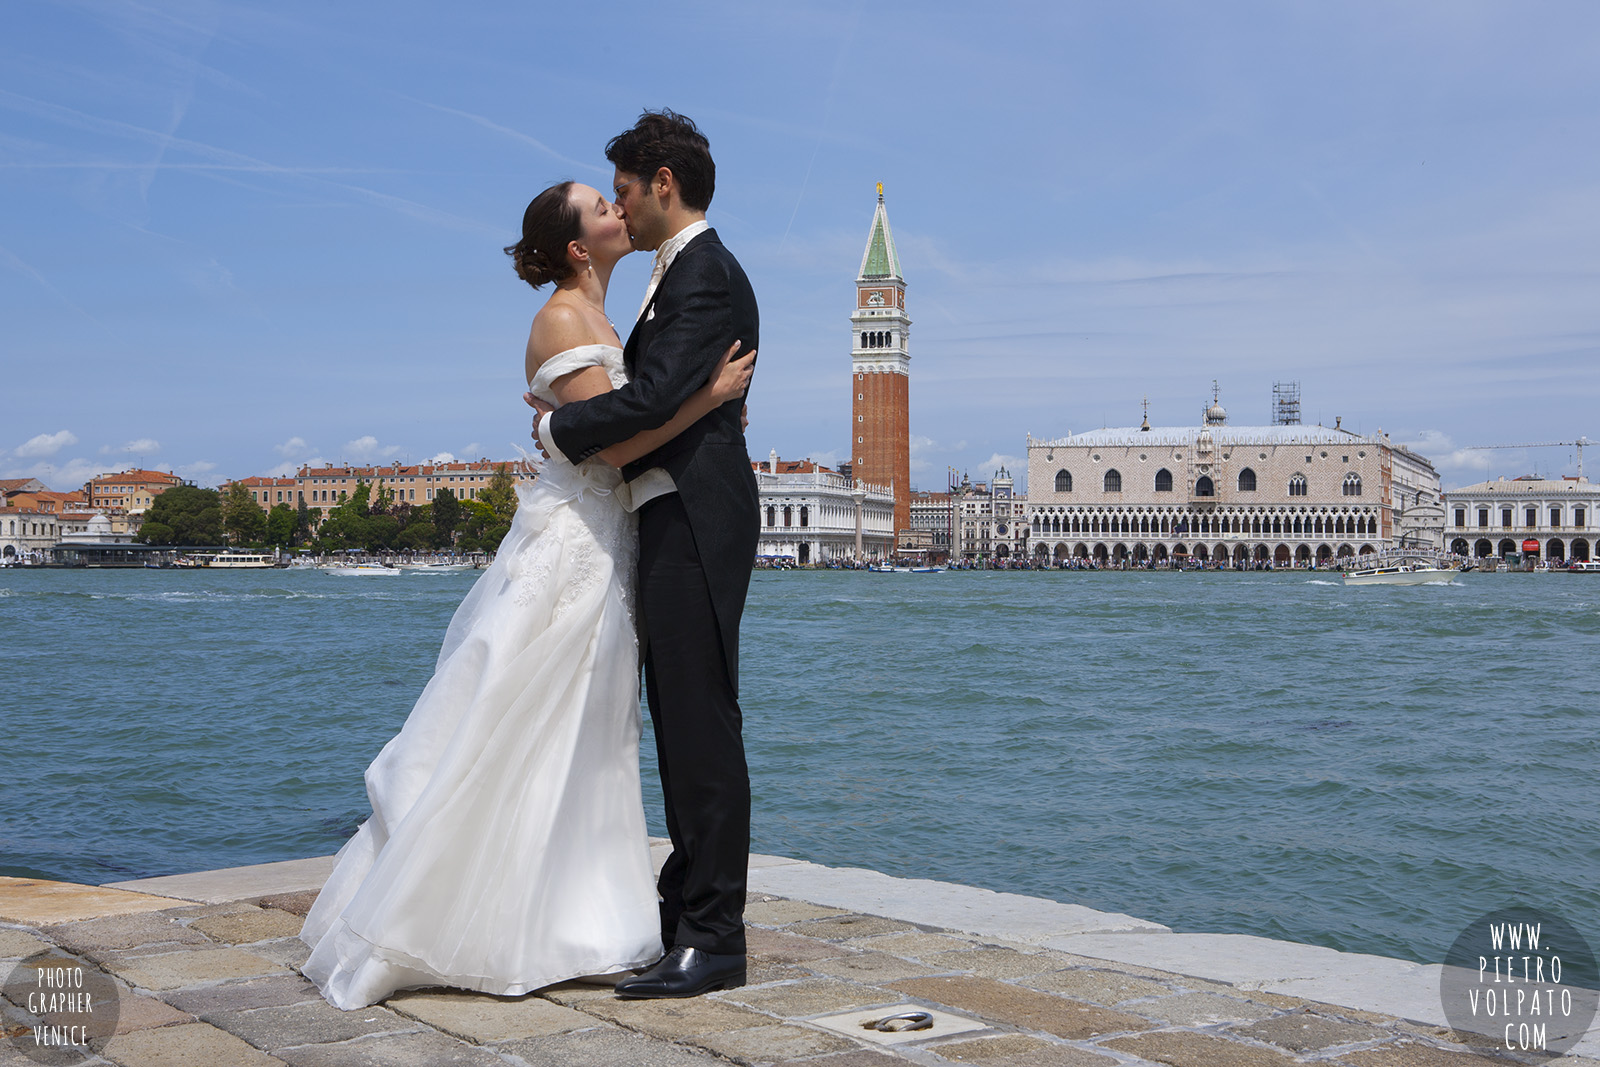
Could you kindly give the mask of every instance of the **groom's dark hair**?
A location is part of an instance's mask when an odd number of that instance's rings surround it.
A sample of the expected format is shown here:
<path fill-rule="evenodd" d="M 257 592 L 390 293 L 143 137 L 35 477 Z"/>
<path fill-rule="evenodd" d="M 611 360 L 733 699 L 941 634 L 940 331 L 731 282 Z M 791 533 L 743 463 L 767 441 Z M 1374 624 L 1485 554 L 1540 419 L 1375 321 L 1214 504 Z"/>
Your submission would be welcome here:
<path fill-rule="evenodd" d="M 709 150 L 709 142 L 689 118 L 664 108 L 659 111 L 645 110 L 633 127 L 613 138 L 606 146 L 605 156 L 617 169 L 639 176 L 653 175 L 662 167 L 668 168 L 676 179 L 684 206 L 704 212 L 711 204 L 715 182 L 715 165 Z"/>

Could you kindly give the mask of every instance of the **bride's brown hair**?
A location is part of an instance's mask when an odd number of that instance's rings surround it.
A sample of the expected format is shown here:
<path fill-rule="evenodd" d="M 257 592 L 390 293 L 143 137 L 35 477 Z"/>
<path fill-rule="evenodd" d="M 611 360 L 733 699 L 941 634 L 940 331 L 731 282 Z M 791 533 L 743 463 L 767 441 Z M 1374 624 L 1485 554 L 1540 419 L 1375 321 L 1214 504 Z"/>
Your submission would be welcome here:
<path fill-rule="evenodd" d="M 524 213 L 521 241 L 503 249 L 511 257 L 518 276 L 536 289 L 549 282 L 558 282 L 576 273 L 567 256 L 567 244 L 581 238 L 581 213 L 570 201 L 570 191 L 574 183 L 568 180 L 547 188 L 532 200 Z"/>

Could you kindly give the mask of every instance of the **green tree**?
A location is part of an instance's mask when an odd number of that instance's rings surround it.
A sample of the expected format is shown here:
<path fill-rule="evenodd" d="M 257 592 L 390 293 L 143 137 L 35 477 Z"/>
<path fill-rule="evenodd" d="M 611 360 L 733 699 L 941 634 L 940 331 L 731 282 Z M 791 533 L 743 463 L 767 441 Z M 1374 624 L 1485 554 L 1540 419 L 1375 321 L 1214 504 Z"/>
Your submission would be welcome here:
<path fill-rule="evenodd" d="M 266 519 L 266 540 L 271 544 L 285 547 L 294 543 L 297 525 L 297 516 L 295 511 L 286 504 L 280 503 L 273 506 Z"/>
<path fill-rule="evenodd" d="M 260 541 L 266 533 L 266 515 L 247 487 L 239 483 L 233 483 L 222 500 L 223 525 L 235 544 Z"/>
<path fill-rule="evenodd" d="M 443 547 L 450 546 L 461 517 L 460 503 L 451 489 L 446 488 L 438 491 L 432 505 L 432 518 L 436 533 L 435 543 Z"/>
<path fill-rule="evenodd" d="M 495 552 L 510 528 L 510 520 L 503 520 L 494 507 L 480 499 L 462 502 L 468 514 L 462 526 L 463 531 L 459 544 L 464 551 Z"/>
<path fill-rule="evenodd" d="M 218 545 L 223 541 L 222 499 L 217 491 L 190 485 L 179 485 L 166 490 L 157 496 L 146 513 L 137 538 L 147 543 L 183 546 Z"/>
<path fill-rule="evenodd" d="M 496 466 L 488 484 L 480 494 L 480 500 L 494 511 L 497 521 L 509 526 L 517 507 L 517 499 L 515 491 L 515 480 L 509 469 L 509 464 L 502 463 Z"/>

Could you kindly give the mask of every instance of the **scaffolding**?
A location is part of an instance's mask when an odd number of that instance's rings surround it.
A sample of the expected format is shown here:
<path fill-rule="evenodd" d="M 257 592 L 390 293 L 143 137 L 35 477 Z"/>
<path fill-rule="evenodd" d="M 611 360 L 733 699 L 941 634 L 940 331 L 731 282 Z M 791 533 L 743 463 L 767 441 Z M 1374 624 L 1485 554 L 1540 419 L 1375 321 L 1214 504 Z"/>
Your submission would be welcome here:
<path fill-rule="evenodd" d="M 1273 386 L 1272 425 L 1301 425 L 1300 398 L 1300 385 L 1298 381 L 1275 382 Z"/>

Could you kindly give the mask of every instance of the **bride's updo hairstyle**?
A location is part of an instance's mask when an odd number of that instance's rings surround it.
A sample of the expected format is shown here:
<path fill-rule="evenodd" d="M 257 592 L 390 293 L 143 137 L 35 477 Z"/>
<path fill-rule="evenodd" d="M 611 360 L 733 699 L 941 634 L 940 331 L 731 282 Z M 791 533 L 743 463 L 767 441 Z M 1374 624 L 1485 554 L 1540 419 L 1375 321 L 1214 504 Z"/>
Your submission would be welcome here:
<path fill-rule="evenodd" d="M 548 282 L 560 282 L 576 273 L 567 255 L 567 247 L 572 241 L 581 239 L 581 212 L 569 201 L 573 181 L 564 181 L 544 190 L 531 201 L 524 214 L 521 241 L 503 250 L 512 258 L 517 275 L 537 290 Z"/>

